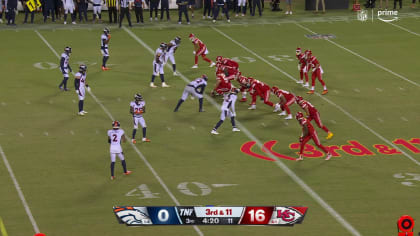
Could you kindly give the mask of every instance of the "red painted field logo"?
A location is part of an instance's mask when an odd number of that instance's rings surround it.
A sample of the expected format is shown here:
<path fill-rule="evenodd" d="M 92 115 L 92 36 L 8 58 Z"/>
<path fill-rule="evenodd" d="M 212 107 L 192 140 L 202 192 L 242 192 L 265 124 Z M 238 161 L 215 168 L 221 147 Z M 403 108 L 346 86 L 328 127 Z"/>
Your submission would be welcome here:
<path fill-rule="evenodd" d="M 404 216 L 401 216 L 397 223 L 398 231 L 398 236 L 413 236 L 414 223 L 414 219 L 411 216 L 407 215 L 402 215 Z"/>
<path fill-rule="evenodd" d="M 382 144 L 375 144 L 370 147 L 366 146 L 355 140 L 348 140 L 346 145 L 334 145 L 328 146 L 328 148 L 333 157 L 341 157 L 342 154 L 349 154 L 347 155 L 362 157 L 373 156 L 377 154 L 393 155 L 398 154 L 402 154 L 402 151 L 409 151 L 415 154 L 420 154 L 420 149 L 414 145 L 420 145 L 420 138 L 413 138 L 409 140 L 398 138 L 393 141 L 393 146 Z M 271 140 L 264 143 L 262 147 L 262 151 L 270 156 L 255 153 L 252 149 L 256 143 L 255 141 L 248 141 L 243 144 L 240 149 L 243 153 L 263 160 L 272 161 L 277 161 L 273 157 L 289 160 L 295 160 L 296 158 L 279 153 L 273 150 L 274 145 L 279 141 Z M 324 156 L 324 153 L 320 151 L 314 146 L 306 143 L 303 152 L 303 156 L 307 158 L 320 158 Z M 289 143 L 289 149 L 299 151 L 300 147 L 300 143 Z M 401 149 L 402 146 L 406 150 Z"/>

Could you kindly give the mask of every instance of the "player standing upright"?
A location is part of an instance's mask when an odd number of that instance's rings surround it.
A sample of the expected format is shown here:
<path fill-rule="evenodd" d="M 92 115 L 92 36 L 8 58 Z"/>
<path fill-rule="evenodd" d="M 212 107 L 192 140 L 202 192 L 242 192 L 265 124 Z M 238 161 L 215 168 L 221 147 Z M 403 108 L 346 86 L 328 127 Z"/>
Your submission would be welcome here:
<path fill-rule="evenodd" d="M 65 47 L 64 51 L 61 55 L 60 64 L 60 69 L 64 77 L 62 82 L 60 83 L 59 88 L 61 90 L 68 91 L 67 85 L 67 81 L 69 77 L 68 73 L 71 72 L 72 72 L 72 70 L 69 64 L 70 55 L 72 51 L 71 48 L 71 47 L 66 46 L 68 47 Z"/>
<path fill-rule="evenodd" d="M 236 88 L 232 88 L 232 90 L 224 94 L 224 99 L 221 108 L 221 114 L 220 119 L 213 129 L 212 128 L 211 134 L 218 135 L 217 129 L 222 125 L 226 117 L 230 117 L 231 118 L 232 130 L 234 132 L 239 132 L 240 130 L 236 127 L 235 120 L 236 113 L 235 110 L 235 103 L 237 99 L 237 93 L 240 91 Z"/>
<path fill-rule="evenodd" d="M 199 112 L 202 112 L 203 98 L 203 94 L 206 87 L 208 78 L 207 75 L 202 75 L 201 77 L 196 79 L 188 84 L 185 88 L 183 92 L 182 96 L 173 112 L 177 112 L 182 103 L 187 99 L 189 95 L 193 96 L 199 99 Z"/>
<path fill-rule="evenodd" d="M 87 112 L 83 110 L 84 104 L 85 94 L 86 90 L 89 91 L 90 91 L 90 87 L 88 85 L 86 81 L 86 78 L 87 66 L 83 64 L 79 66 L 79 73 L 78 71 L 75 75 L 75 81 L 74 81 L 76 92 L 78 95 L 79 100 L 78 107 L 79 110 L 78 115 L 84 116 Z"/>
<path fill-rule="evenodd" d="M 263 82 L 254 79 L 249 85 L 249 92 L 252 97 L 252 101 L 250 105 L 252 105 L 247 109 L 254 110 L 256 109 L 256 100 L 257 96 L 260 96 L 264 101 L 264 103 L 272 107 L 275 105 L 270 101 L 269 102 L 270 90 L 270 86 L 269 86 Z"/>
<path fill-rule="evenodd" d="M 272 87 L 271 91 L 280 99 L 280 102 L 275 105 L 275 108 L 273 112 L 278 112 L 281 108 L 282 112 L 278 114 L 281 116 L 288 114 L 287 115 L 285 118 L 287 120 L 293 119 L 289 106 L 296 102 L 296 98 L 294 94 L 290 92 L 280 89 L 276 87 Z"/>
<path fill-rule="evenodd" d="M 175 39 L 170 41 L 168 45 L 167 43 L 167 48 L 166 59 L 164 60 L 168 61 L 168 59 L 171 61 L 173 70 L 173 75 L 175 76 L 179 75 L 178 74 L 176 70 L 176 64 L 174 55 L 181 42 L 181 40 L 180 36 L 176 36 Z"/>
<path fill-rule="evenodd" d="M 70 13 L 72 22 L 72 24 L 76 24 L 75 18 L 75 14 L 74 16 L 73 12 L 75 8 L 73 0 L 62 0 L 64 9 L 64 24 L 67 24 L 67 14 Z"/>
<path fill-rule="evenodd" d="M 158 87 L 154 85 L 154 83 L 155 77 L 159 75 L 161 79 L 162 85 L 162 87 L 171 87 L 165 83 L 164 76 L 164 66 L 166 62 L 166 54 L 167 44 L 165 43 L 161 43 L 159 47 L 155 52 L 155 56 L 153 62 L 153 71 L 151 80 L 150 87 L 154 88 Z"/>
<path fill-rule="evenodd" d="M 296 83 L 303 84 L 304 87 L 308 87 L 309 86 L 308 81 L 308 70 L 307 65 L 306 58 L 304 53 L 302 53 L 301 48 L 297 48 L 296 51 L 296 56 L 298 60 L 298 69 L 300 73 L 300 80 Z M 304 83 L 303 76 L 305 76 L 305 80 L 306 82 L 305 84 Z"/>
<path fill-rule="evenodd" d="M 102 3 L 103 1 L 105 5 L 105 0 L 93 0 L 92 5 L 93 3 L 93 22 L 97 21 L 96 20 L 97 15 L 98 16 L 99 22 L 100 23 L 102 23 L 101 17 Z"/>
<path fill-rule="evenodd" d="M 298 161 L 303 160 L 303 156 L 302 156 L 305 144 L 311 139 L 313 140 L 316 145 L 324 151 L 327 155 L 327 156 L 325 160 L 329 160 L 331 158 L 331 154 L 330 154 L 328 149 L 320 143 L 317 133 L 309 121 L 305 118 L 301 112 L 297 112 L 296 117 L 299 123 L 302 127 L 302 134 L 299 139 L 300 145 L 299 159 L 295 159 Z"/>
<path fill-rule="evenodd" d="M 201 56 L 206 62 L 210 63 L 210 67 L 212 67 L 216 65 L 215 63 L 206 57 L 206 56 L 208 53 L 208 51 L 206 45 L 199 39 L 193 34 L 190 34 L 189 37 L 192 42 L 194 46 L 194 50 L 193 52 L 195 55 L 195 63 L 192 68 L 198 68 L 198 57 Z"/>
<path fill-rule="evenodd" d="M 151 140 L 146 138 L 146 128 L 147 128 L 143 115 L 146 111 L 145 102 L 141 94 L 138 93 L 134 95 L 135 100 L 130 102 L 130 112 L 133 116 L 133 123 L 134 125 L 132 135 L 132 143 L 136 144 L 136 140 L 135 137 L 138 127 L 139 123 L 142 127 L 143 135 L 142 141 L 145 142 L 151 142 L 149 141 Z"/>
<path fill-rule="evenodd" d="M 107 131 L 108 138 L 108 142 L 110 145 L 110 151 L 111 163 L 110 167 L 111 171 L 111 180 L 114 180 L 115 178 L 114 172 L 116 156 L 118 156 L 121 161 L 121 162 L 123 169 L 125 175 L 128 175 L 132 173 L 132 171 L 128 171 L 126 166 L 126 162 L 124 157 L 123 152 L 121 145 L 121 142 L 125 142 L 126 140 L 124 134 L 124 130 L 120 129 L 120 122 L 116 121 L 113 121 L 112 124 L 113 129 Z"/>
<path fill-rule="evenodd" d="M 105 71 L 109 70 L 108 66 L 107 68 L 106 65 L 107 61 L 109 58 L 109 56 L 108 45 L 111 38 L 110 31 L 108 28 L 104 28 L 103 33 L 101 36 L 101 52 L 103 56 L 102 70 Z"/>
<path fill-rule="evenodd" d="M 324 95 L 328 93 L 328 91 L 325 83 L 322 79 L 323 70 L 319 62 L 315 56 L 314 57 L 310 51 L 308 54 L 308 55 L 307 59 L 312 68 L 312 75 L 311 77 L 312 81 L 312 85 L 311 90 L 306 93 L 309 94 L 313 94 L 314 92 L 315 86 L 315 82 L 317 78 L 323 86 L 323 90 L 322 95 Z"/>
<path fill-rule="evenodd" d="M 318 126 L 320 128 L 327 132 L 327 136 L 326 139 L 330 139 L 333 137 L 333 133 L 329 131 L 329 130 L 326 126 L 322 124 L 320 117 L 320 115 L 316 108 L 309 102 L 305 100 L 300 96 L 296 96 L 296 101 L 301 108 L 306 112 L 307 118 L 306 118 L 309 122 L 313 119 Z"/>

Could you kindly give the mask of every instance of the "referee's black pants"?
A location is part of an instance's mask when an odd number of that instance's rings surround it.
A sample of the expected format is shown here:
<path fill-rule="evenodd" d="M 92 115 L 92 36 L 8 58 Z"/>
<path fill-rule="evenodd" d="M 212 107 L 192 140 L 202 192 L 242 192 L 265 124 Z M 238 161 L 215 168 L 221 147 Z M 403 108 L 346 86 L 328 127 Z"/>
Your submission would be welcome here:
<path fill-rule="evenodd" d="M 125 15 L 127 16 L 127 19 L 130 27 L 132 26 L 131 21 L 131 19 L 129 9 L 128 7 L 124 8 L 125 7 L 121 7 L 120 15 L 120 19 L 119 26 L 120 27 L 122 26 L 122 22 Z"/>
<path fill-rule="evenodd" d="M 114 23 L 118 23 L 117 12 L 117 10 L 115 6 L 113 7 L 108 7 L 109 19 L 109 23 L 113 23 L 113 20 L 111 19 L 114 19 Z"/>

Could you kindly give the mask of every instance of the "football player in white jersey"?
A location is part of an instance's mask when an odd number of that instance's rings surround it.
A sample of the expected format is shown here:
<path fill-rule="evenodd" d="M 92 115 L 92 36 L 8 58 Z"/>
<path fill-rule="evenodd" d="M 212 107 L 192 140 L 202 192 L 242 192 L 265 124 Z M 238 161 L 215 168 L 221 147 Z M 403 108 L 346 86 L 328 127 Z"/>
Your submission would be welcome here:
<path fill-rule="evenodd" d="M 102 70 L 105 71 L 110 70 L 108 69 L 110 68 L 106 67 L 106 63 L 109 58 L 109 56 L 108 45 L 111 38 L 110 31 L 108 28 L 104 28 L 103 33 L 101 36 L 101 52 L 103 56 Z"/>
<path fill-rule="evenodd" d="M 193 96 L 199 99 L 199 112 L 202 112 L 203 98 L 203 94 L 205 89 L 207 85 L 207 81 L 208 77 L 205 74 L 198 78 L 188 84 L 185 88 L 183 92 L 182 96 L 173 112 L 177 112 L 182 103 L 187 99 L 189 95 Z"/>
<path fill-rule="evenodd" d="M 230 117 L 233 129 L 231 130 L 234 132 L 239 132 L 240 130 L 236 127 L 235 120 L 236 113 L 235 110 L 235 103 L 237 99 L 237 94 L 239 93 L 239 89 L 235 88 L 233 88 L 228 92 L 224 94 L 224 98 L 221 109 L 221 116 L 219 121 L 213 129 L 212 128 L 211 134 L 217 135 L 218 134 L 217 129 L 221 126 L 224 121 L 226 117 Z"/>
<path fill-rule="evenodd" d="M 79 73 L 78 71 L 75 75 L 75 81 L 74 81 L 76 93 L 78 94 L 79 101 L 78 106 L 79 110 L 78 115 L 84 116 L 87 112 L 83 109 L 86 90 L 89 91 L 90 91 L 90 87 L 88 85 L 86 81 L 86 76 L 87 66 L 83 64 L 79 66 Z"/>
<path fill-rule="evenodd" d="M 71 72 L 72 72 L 72 70 L 69 64 L 70 55 L 72 51 L 71 48 L 71 47 L 66 46 L 68 47 L 65 47 L 64 51 L 61 55 L 60 64 L 60 69 L 62 73 L 64 78 L 63 79 L 59 86 L 60 91 L 61 90 L 68 91 L 67 85 L 67 81 L 69 77 L 68 73 Z"/>
<path fill-rule="evenodd" d="M 76 24 L 75 17 L 75 15 L 73 13 L 75 9 L 74 3 L 73 0 L 62 0 L 64 9 L 64 24 L 67 24 L 67 14 L 70 13 L 72 21 L 72 24 Z"/>
<path fill-rule="evenodd" d="M 138 93 L 134 95 L 135 100 L 130 102 L 130 112 L 133 116 L 133 124 L 134 124 L 132 136 L 132 143 L 136 144 L 136 140 L 135 137 L 138 127 L 139 123 L 142 127 L 143 135 L 142 141 L 145 142 L 150 142 L 151 140 L 147 138 L 146 137 L 146 128 L 147 128 L 143 115 L 146 111 L 145 102 L 141 94 Z"/>
<path fill-rule="evenodd" d="M 179 46 L 181 42 L 181 40 L 180 36 L 178 36 L 173 40 L 171 40 L 167 46 L 166 61 L 168 61 L 168 59 L 171 61 L 173 70 L 173 75 L 175 76 L 179 75 L 178 74 L 176 70 L 176 64 L 174 54 L 177 49 Z"/>
<path fill-rule="evenodd" d="M 105 0 L 94 0 L 92 1 L 93 7 L 93 22 L 97 21 L 96 20 L 96 16 L 98 16 L 99 20 L 99 23 L 102 23 L 101 17 L 102 1 L 105 5 Z"/>
<path fill-rule="evenodd" d="M 107 131 L 108 139 L 108 143 L 110 144 L 111 170 L 111 180 L 115 180 L 114 170 L 115 166 L 116 156 L 118 156 L 121 161 L 121 162 L 123 169 L 125 175 L 128 175 L 132 173 L 132 171 L 128 171 L 126 166 L 126 162 L 124 158 L 123 151 L 121 146 L 121 142 L 125 142 L 126 141 L 124 133 L 124 130 L 120 129 L 120 122 L 116 121 L 113 121 L 112 124 L 113 129 Z"/>
<path fill-rule="evenodd" d="M 150 87 L 154 88 L 158 87 L 154 85 L 154 81 L 155 77 L 159 75 L 161 79 L 162 83 L 162 87 L 171 87 L 165 83 L 164 78 L 164 66 L 166 63 L 166 54 L 167 44 L 165 43 L 161 43 L 159 48 L 157 50 L 156 48 L 155 56 L 153 62 L 153 72 L 151 80 Z"/>

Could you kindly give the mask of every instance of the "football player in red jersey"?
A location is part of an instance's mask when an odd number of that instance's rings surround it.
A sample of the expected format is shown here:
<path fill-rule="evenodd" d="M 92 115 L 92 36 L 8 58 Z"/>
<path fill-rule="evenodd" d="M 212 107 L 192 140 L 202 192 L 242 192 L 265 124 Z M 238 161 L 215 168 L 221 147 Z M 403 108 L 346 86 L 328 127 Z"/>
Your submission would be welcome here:
<path fill-rule="evenodd" d="M 229 92 L 232 88 L 231 79 L 232 79 L 231 77 L 227 77 L 224 73 L 219 73 L 216 78 L 217 82 L 212 92 L 211 93 L 212 96 L 218 95 L 222 95 L 227 92 Z"/>
<path fill-rule="evenodd" d="M 208 51 L 205 44 L 193 34 L 190 34 L 189 37 L 192 42 L 194 46 L 194 50 L 193 52 L 195 55 L 195 63 L 193 67 L 191 68 L 198 68 L 198 56 L 201 56 L 203 59 L 204 60 L 210 63 L 210 67 L 217 65 L 205 56 L 208 54 Z"/>
<path fill-rule="evenodd" d="M 298 69 L 300 72 L 300 80 L 296 83 L 305 85 L 302 86 L 307 87 L 309 86 L 308 79 L 308 71 L 307 64 L 305 56 L 305 53 L 302 53 L 301 48 L 297 48 L 296 51 L 296 56 L 298 60 Z M 303 76 L 305 76 L 306 83 L 305 84 L 304 83 Z M 307 49 L 305 52 L 308 51 Z"/>
<path fill-rule="evenodd" d="M 250 105 L 252 105 L 247 109 L 254 110 L 256 109 L 256 100 L 257 96 L 260 96 L 264 101 L 264 103 L 272 107 L 274 106 L 272 102 L 270 100 L 269 102 L 270 90 L 270 86 L 269 86 L 263 82 L 254 79 L 249 85 L 249 92 L 252 97 L 252 101 Z"/>
<path fill-rule="evenodd" d="M 296 101 L 301 108 L 306 112 L 307 118 L 306 118 L 309 122 L 313 119 L 318 126 L 320 128 L 327 132 L 327 136 L 326 139 L 330 139 L 333 137 L 333 133 L 324 125 L 322 123 L 320 117 L 320 115 L 316 108 L 309 102 L 305 100 L 300 96 L 296 96 Z"/>
<path fill-rule="evenodd" d="M 237 78 L 238 79 L 236 79 L 240 86 L 240 92 L 242 93 L 242 97 L 240 101 L 241 102 L 245 102 L 247 101 L 247 97 L 246 96 L 248 88 L 248 84 L 251 84 L 254 79 L 251 77 L 242 76 L 241 73 L 242 72 L 239 72 Z"/>
<path fill-rule="evenodd" d="M 294 94 L 290 92 L 280 89 L 275 86 L 271 88 L 271 92 L 275 95 L 280 99 L 280 103 L 275 104 L 275 108 L 272 112 L 278 112 L 281 108 L 282 112 L 278 114 L 281 116 L 288 115 L 284 118 L 287 120 L 293 119 L 289 106 L 296 102 L 296 98 Z"/>
<path fill-rule="evenodd" d="M 306 93 L 309 94 L 313 94 L 314 92 L 315 86 L 315 82 L 317 78 L 321 83 L 323 86 L 323 90 L 322 95 L 324 95 L 328 93 L 328 91 L 325 83 L 322 79 L 323 70 L 319 62 L 315 56 L 314 57 L 310 51 L 308 54 L 307 61 L 307 63 L 311 65 L 310 67 L 312 68 L 312 75 L 311 77 L 312 81 L 312 85 L 311 90 Z"/>
<path fill-rule="evenodd" d="M 327 148 L 321 144 L 317 135 L 316 131 L 309 121 L 305 118 L 301 112 L 297 112 L 296 117 L 299 123 L 302 127 L 302 134 L 299 139 L 300 145 L 300 149 L 299 156 L 300 157 L 295 160 L 299 161 L 303 160 L 303 152 L 305 144 L 311 139 L 313 140 L 316 145 L 324 151 L 327 155 L 328 156 L 324 159 L 328 161 L 331 157 L 331 155 L 329 152 L 328 148 Z"/>
<path fill-rule="evenodd" d="M 228 73 L 231 74 L 237 74 L 239 71 L 239 64 L 235 61 L 229 58 L 226 58 L 221 56 L 217 56 L 216 59 L 216 67 L 223 71 L 226 67 L 228 69 Z"/>

